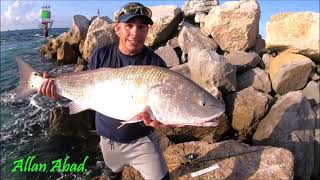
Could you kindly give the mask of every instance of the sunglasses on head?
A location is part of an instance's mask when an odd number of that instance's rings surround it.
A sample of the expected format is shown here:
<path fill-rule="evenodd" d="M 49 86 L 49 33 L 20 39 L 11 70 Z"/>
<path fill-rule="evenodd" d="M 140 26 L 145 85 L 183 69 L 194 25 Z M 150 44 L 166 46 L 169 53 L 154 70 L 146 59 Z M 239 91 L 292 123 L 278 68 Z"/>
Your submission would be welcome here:
<path fill-rule="evenodd" d="M 139 6 L 134 4 L 130 4 L 128 5 L 127 5 L 122 8 L 121 9 L 119 13 L 119 16 L 123 14 L 136 14 L 148 16 L 150 19 L 152 15 L 152 11 L 148 8 L 144 6 Z"/>

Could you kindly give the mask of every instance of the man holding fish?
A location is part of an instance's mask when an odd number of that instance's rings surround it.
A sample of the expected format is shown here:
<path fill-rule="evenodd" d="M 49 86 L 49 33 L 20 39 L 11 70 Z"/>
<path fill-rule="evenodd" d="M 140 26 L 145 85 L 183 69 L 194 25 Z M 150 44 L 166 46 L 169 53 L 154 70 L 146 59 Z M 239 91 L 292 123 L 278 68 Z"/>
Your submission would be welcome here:
<path fill-rule="evenodd" d="M 157 139 L 153 132 L 153 127 L 164 126 L 158 122 L 149 118 L 147 113 L 141 113 L 144 124 L 140 122 L 129 124 L 117 129 L 121 125 L 120 121 L 111 118 L 97 112 L 96 115 L 96 126 L 97 132 L 101 137 L 100 145 L 106 165 L 110 168 L 107 175 L 111 179 L 120 179 L 123 165 L 128 164 L 136 168 L 142 175 L 146 179 L 169 179 L 169 175 L 163 155 Z M 151 17 L 151 10 L 139 3 L 129 3 L 122 7 L 119 13 L 118 20 L 115 26 L 115 30 L 119 38 L 119 43 L 105 46 L 96 50 L 89 61 L 88 69 L 97 69 L 103 67 L 107 67 L 118 68 L 130 65 L 150 65 L 166 67 L 164 61 L 150 49 L 144 46 L 145 39 L 148 33 L 149 25 L 153 24 Z M 48 80 L 43 84 L 39 90 L 40 93 L 52 98 L 58 98 L 53 80 Z M 48 77 L 48 73 L 44 76 Z"/>
<path fill-rule="evenodd" d="M 188 79 L 177 73 L 161 68 L 166 68 L 165 62 L 149 48 L 144 45 L 149 28 L 154 23 L 151 19 L 152 11 L 140 3 L 128 3 L 120 9 L 115 27 L 115 31 L 119 38 L 119 43 L 109 44 L 96 50 L 88 62 L 88 71 L 78 74 L 73 74 L 50 79 L 48 73 L 44 73 L 42 79 L 30 77 L 40 75 L 35 72 L 26 80 L 36 84 L 29 87 L 37 88 L 39 93 L 52 98 L 63 96 L 75 102 L 69 104 L 70 113 L 76 113 L 89 108 L 96 111 L 96 127 L 97 133 L 100 137 L 100 146 L 107 169 L 109 179 L 121 179 L 124 164 L 136 168 L 145 179 L 170 179 L 168 169 L 160 147 L 159 141 L 154 132 L 155 127 L 190 125 L 199 126 L 216 126 L 218 121 L 214 120 L 224 113 L 225 107 L 216 98 Z M 87 86 L 75 81 L 84 77 L 92 78 Z M 18 62 L 21 74 L 25 74 L 23 69 L 27 71 L 34 71 L 24 67 L 25 63 Z M 70 84 L 78 84 L 77 90 L 69 93 Z M 76 101 L 81 95 L 85 101 Z M 21 84 L 20 90 L 26 89 Z M 99 98 L 103 101 L 99 105 Z M 97 99 L 91 98 L 98 95 Z M 152 65 L 150 66 L 139 66 L 141 65 Z"/>

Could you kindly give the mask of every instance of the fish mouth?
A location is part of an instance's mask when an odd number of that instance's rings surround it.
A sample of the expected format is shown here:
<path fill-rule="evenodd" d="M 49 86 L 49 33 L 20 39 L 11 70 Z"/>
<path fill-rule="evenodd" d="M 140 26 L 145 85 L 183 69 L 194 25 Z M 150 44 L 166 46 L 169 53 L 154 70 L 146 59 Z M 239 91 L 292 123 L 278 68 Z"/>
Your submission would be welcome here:
<path fill-rule="evenodd" d="M 223 111 L 219 113 L 209 117 L 199 119 L 196 124 L 199 126 L 217 126 L 218 124 L 217 118 L 221 117 L 224 113 L 224 111 Z"/>

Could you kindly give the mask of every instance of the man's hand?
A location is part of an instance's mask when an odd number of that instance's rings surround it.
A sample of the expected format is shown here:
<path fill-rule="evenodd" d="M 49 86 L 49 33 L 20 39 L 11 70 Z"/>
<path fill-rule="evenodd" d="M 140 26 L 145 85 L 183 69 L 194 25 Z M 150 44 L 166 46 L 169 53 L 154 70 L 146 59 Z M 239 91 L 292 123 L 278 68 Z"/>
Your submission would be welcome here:
<path fill-rule="evenodd" d="M 163 128 L 171 127 L 173 128 L 182 127 L 185 125 L 165 125 L 154 119 L 151 119 L 150 115 L 148 114 L 150 113 L 144 112 L 139 115 L 139 119 L 143 119 L 143 123 L 144 122 L 146 126 L 150 126 L 154 128 L 158 127 Z"/>
<path fill-rule="evenodd" d="M 46 78 L 47 80 L 42 84 L 38 90 L 38 93 L 46 96 L 52 99 L 58 99 L 59 97 L 59 96 L 56 92 L 56 87 L 53 80 L 52 79 L 48 79 L 49 78 L 49 74 L 46 72 L 43 73 L 43 78 Z"/>

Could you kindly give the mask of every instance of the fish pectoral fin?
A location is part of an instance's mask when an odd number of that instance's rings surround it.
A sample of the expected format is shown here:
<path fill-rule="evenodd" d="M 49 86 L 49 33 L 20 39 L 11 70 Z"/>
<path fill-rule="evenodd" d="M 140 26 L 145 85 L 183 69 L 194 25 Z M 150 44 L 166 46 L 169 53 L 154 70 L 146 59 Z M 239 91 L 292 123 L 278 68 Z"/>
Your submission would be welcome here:
<path fill-rule="evenodd" d="M 143 121 L 143 119 L 141 119 L 141 114 L 143 113 L 139 113 L 139 114 L 130 119 L 126 121 L 122 121 L 120 126 L 116 128 L 118 129 L 127 124 L 139 122 Z"/>
<path fill-rule="evenodd" d="M 73 102 L 68 103 L 69 109 L 69 111 L 70 109 L 69 114 L 75 114 L 89 109 L 91 109 L 85 106 L 80 105 L 72 101 Z"/>
<path fill-rule="evenodd" d="M 126 121 L 121 122 L 121 125 L 118 127 L 116 128 L 118 129 L 127 124 L 133 123 L 140 122 L 144 120 L 147 115 L 148 118 L 152 117 L 150 118 L 154 118 L 153 114 L 149 106 L 147 106 L 144 110 L 144 111 L 138 114 L 132 118 Z"/>

